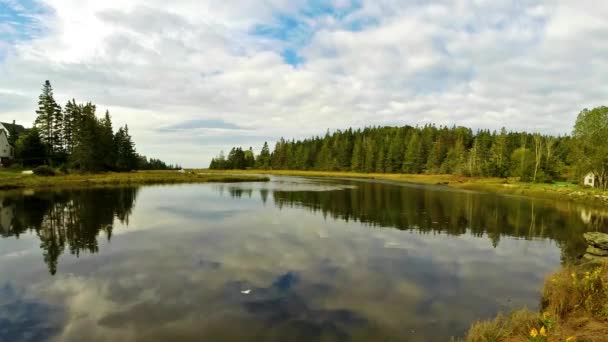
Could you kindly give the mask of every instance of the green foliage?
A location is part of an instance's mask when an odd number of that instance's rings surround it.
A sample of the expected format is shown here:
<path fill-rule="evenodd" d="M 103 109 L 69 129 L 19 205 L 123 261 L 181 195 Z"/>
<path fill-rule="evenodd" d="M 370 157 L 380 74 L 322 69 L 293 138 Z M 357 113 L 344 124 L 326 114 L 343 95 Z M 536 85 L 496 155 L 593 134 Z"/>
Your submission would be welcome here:
<path fill-rule="evenodd" d="M 422 168 L 422 163 L 421 146 L 419 137 L 418 133 L 414 133 L 411 137 L 409 141 L 405 152 L 403 165 L 401 170 L 405 173 L 420 173 Z"/>
<path fill-rule="evenodd" d="M 241 147 L 231 149 L 227 159 L 224 155 L 222 151 L 218 157 L 213 159 L 211 163 L 209 168 L 217 170 L 234 169 L 240 169 L 242 170 L 254 167 L 256 162 L 254 153 L 251 147 L 249 150 L 244 151 Z"/>
<path fill-rule="evenodd" d="M 266 170 L 270 168 L 270 153 L 269 149 L 268 144 L 267 142 L 264 142 L 264 144 L 260 153 L 260 154 L 255 162 L 255 167 L 258 169 Z M 255 155 L 254 158 L 255 160 Z"/>
<path fill-rule="evenodd" d="M 511 160 L 510 175 L 517 177 L 522 181 L 528 181 L 532 180 L 533 175 L 534 171 L 534 156 L 533 152 L 526 148 L 522 147 L 515 150 L 512 154 L 510 160 Z"/>
<path fill-rule="evenodd" d="M 608 187 L 608 143 L 608 107 L 603 106 L 591 110 L 585 109 L 578 115 L 573 132 L 574 144 L 574 149 L 573 158 L 578 170 L 581 175 L 591 172 L 594 174 L 599 182 L 599 186 L 605 191 Z"/>
<path fill-rule="evenodd" d="M 336 171 L 345 171 L 373 173 L 409 173 L 448 174 L 485 177 L 519 177 L 524 181 L 549 182 L 553 180 L 562 180 L 567 177 L 570 163 L 568 157 L 571 152 L 571 139 L 567 137 L 557 137 L 534 135 L 523 132 L 509 132 L 504 128 L 499 132 L 481 130 L 474 134 L 470 129 L 462 127 L 436 127 L 430 124 L 422 127 L 371 127 L 360 130 L 339 130 L 332 133 L 328 132 L 322 137 L 315 137 L 298 141 L 281 139 L 276 143 L 273 153 L 269 152 L 266 142 L 253 166 L 258 169 Z M 233 157 L 229 162 L 222 154 L 213 159 L 210 165 L 210 169 L 238 169 L 243 167 L 242 162 L 232 160 L 239 157 L 233 153 Z M 526 142 L 534 142 L 533 149 L 526 148 Z M 246 164 L 252 165 L 249 158 Z"/>
<path fill-rule="evenodd" d="M 56 176 L 57 174 L 56 170 L 51 167 L 47 165 L 42 165 L 33 169 L 33 173 L 38 176 Z"/>
<path fill-rule="evenodd" d="M 21 135 L 15 144 L 15 156 L 25 167 L 31 167 L 41 165 L 45 163 L 47 159 L 47 152 L 48 150 L 45 144 L 43 143 L 37 128 L 31 128 L 28 132 Z"/>
<path fill-rule="evenodd" d="M 114 145 L 116 156 L 116 161 L 115 166 L 117 170 L 122 171 L 129 171 L 137 169 L 138 157 L 135 150 L 135 146 L 129 133 L 128 126 L 123 127 L 118 130 L 114 137 Z"/>
<path fill-rule="evenodd" d="M 324 136 L 295 141 L 282 138 L 276 143 L 273 153 L 269 152 L 267 142 L 253 165 L 259 169 L 289 170 L 346 171 L 373 173 L 406 173 L 449 174 L 482 177 L 517 177 L 521 180 L 541 183 L 566 180 L 576 182 L 586 173 L 593 172 L 604 190 L 608 187 L 608 134 L 608 107 L 599 107 L 592 110 L 583 110 L 577 119 L 573 136 L 547 136 L 522 132 L 510 132 L 503 128 L 499 131 L 479 130 L 474 135 L 471 129 L 460 127 L 437 127 L 431 124 L 420 127 L 368 127 L 363 129 L 328 132 Z M 222 156 L 213 159 L 210 169 L 231 169 L 244 167 L 240 162 L 227 162 Z M 250 157 L 245 165 L 251 165 Z M 577 173 L 572 173 L 574 165 Z"/>
<path fill-rule="evenodd" d="M 68 162 L 70 168 L 84 172 L 119 171 L 131 171 L 140 167 L 146 169 L 166 169 L 178 167 L 167 165 L 161 161 L 153 159 L 149 161 L 136 153 L 135 145 L 130 134 L 127 126 L 122 127 L 114 134 L 110 113 L 106 110 L 104 118 L 100 119 L 96 116 L 96 106 L 90 102 L 85 104 L 77 104 L 75 100 L 68 101 L 63 110 L 54 100 L 52 88 L 50 82 L 46 81 L 39 99 L 39 106 L 36 120 L 34 124 L 34 130 L 16 142 L 17 157 L 25 166 L 34 166 L 42 164 L 48 160 L 52 165 L 62 165 Z"/>
<path fill-rule="evenodd" d="M 54 99 L 51 83 L 47 79 L 43 86 L 42 93 L 39 97 L 38 108 L 36 112 L 37 116 L 35 120 L 34 127 L 38 128 L 42 140 L 46 145 L 50 155 L 62 151 L 63 145 L 63 114 L 61 108 Z"/>

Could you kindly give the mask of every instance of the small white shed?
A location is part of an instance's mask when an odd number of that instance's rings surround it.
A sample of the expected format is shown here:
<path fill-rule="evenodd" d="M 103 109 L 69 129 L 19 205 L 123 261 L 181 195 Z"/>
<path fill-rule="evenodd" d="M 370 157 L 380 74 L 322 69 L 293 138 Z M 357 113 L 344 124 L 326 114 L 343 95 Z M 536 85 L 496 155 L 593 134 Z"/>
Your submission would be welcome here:
<path fill-rule="evenodd" d="M 584 178 L 584 186 L 592 187 L 596 187 L 596 178 L 594 174 L 590 172 Z"/>

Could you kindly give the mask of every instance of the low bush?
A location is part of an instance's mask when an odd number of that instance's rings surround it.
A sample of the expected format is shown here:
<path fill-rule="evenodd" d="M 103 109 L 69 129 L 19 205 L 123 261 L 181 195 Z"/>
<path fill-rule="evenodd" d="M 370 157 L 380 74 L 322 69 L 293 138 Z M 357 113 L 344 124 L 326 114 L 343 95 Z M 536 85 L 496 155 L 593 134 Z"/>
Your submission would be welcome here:
<path fill-rule="evenodd" d="M 466 342 L 509 342 L 513 341 L 546 342 L 550 341 L 565 342 L 591 342 L 608 341 L 608 264 L 599 265 L 589 264 L 565 267 L 548 278 L 545 283 L 542 302 L 543 314 L 535 313 L 525 309 L 515 311 L 508 315 L 499 314 L 494 320 L 482 321 L 472 325 L 466 337 Z"/>
<path fill-rule="evenodd" d="M 608 318 L 608 265 L 601 266 L 591 266 L 566 268 L 561 271 L 556 273 L 548 278 L 545 284 L 543 295 L 543 305 L 546 311 L 560 318 L 564 318 L 569 314 L 582 311 L 597 318 L 604 319 Z"/>
<path fill-rule="evenodd" d="M 14 171 L 19 171 L 23 169 L 23 165 L 19 163 L 12 163 L 8 168 L 9 170 Z"/>
<path fill-rule="evenodd" d="M 53 176 L 57 175 L 57 172 L 51 167 L 46 165 L 43 165 L 36 167 L 33 171 L 34 174 L 40 176 Z"/>

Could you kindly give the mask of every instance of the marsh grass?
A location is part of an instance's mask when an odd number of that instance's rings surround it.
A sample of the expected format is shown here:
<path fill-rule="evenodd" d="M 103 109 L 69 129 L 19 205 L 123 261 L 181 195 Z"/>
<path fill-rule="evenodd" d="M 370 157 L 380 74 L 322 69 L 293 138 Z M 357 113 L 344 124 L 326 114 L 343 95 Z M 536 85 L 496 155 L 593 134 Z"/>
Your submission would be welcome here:
<path fill-rule="evenodd" d="M 164 184 L 187 183 L 213 183 L 224 182 L 228 183 L 241 182 L 268 181 L 268 177 L 248 175 L 242 175 L 200 174 L 192 172 L 181 173 L 174 171 L 143 171 L 123 173 L 79 174 L 60 175 L 49 177 L 45 177 L 33 175 L 23 175 L 18 172 L 0 172 L 0 189 L 40 188 L 61 187 L 69 186 L 78 187 L 85 186 L 126 185 Z"/>
<path fill-rule="evenodd" d="M 526 309 L 518 310 L 506 315 L 500 314 L 493 320 L 478 322 L 472 325 L 466 337 L 466 342 L 491 342 L 530 341 L 536 342 L 543 341 L 560 341 L 597 342 L 608 341 L 608 264 L 598 265 L 588 263 L 583 265 L 565 267 L 547 278 L 544 286 L 542 302 L 543 310 L 542 314 L 532 312 Z"/>
<path fill-rule="evenodd" d="M 499 314 L 494 320 L 477 322 L 470 328 L 466 341 L 469 342 L 486 342 L 509 341 L 526 341 L 531 330 L 537 328 L 540 323 L 540 319 L 539 314 L 526 309 L 522 309 L 513 312 L 507 315 L 503 314 Z"/>

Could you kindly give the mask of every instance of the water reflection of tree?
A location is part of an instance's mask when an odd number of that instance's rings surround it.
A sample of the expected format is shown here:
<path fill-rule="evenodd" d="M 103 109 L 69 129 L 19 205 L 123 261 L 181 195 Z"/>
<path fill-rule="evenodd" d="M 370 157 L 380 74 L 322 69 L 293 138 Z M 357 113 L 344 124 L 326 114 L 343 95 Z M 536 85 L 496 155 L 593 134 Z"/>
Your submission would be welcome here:
<path fill-rule="evenodd" d="M 608 226 L 593 221 L 593 226 L 582 221 L 579 210 L 566 203 L 556 203 L 530 200 L 519 198 L 453 191 L 437 191 L 420 188 L 405 187 L 371 183 L 359 183 L 356 189 L 339 191 L 273 192 L 274 201 L 279 208 L 286 206 L 304 207 L 334 218 L 358 221 L 371 226 L 392 227 L 404 230 L 415 229 L 421 232 L 437 232 L 458 235 L 468 233 L 479 236 L 487 235 L 496 248 L 502 235 L 527 239 L 540 238 L 549 238 L 560 244 L 563 260 L 570 260 L 581 255 L 586 246 L 582 234 L 588 230 L 608 230 Z"/>
<path fill-rule="evenodd" d="M 102 230 L 109 240 L 112 235 L 113 224 L 116 218 L 122 223 L 127 223 L 137 195 L 137 188 L 107 188 L 92 190 L 65 190 L 53 192 L 47 192 L 30 196 L 9 196 L 2 200 L 2 208 L 9 208 L 12 215 L 8 228 L 6 223 L 2 223 L 2 236 L 18 236 L 27 231 L 35 231 L 40 240 L 44 258 L 51 274 L 56 274 L 58 257 L 68 248 L 71 254 L 78 256 L 83 252 L 94 253 L 98 251 L 98 244 L 97 237 Z"/>

